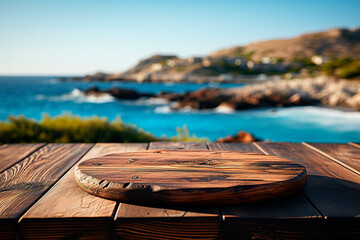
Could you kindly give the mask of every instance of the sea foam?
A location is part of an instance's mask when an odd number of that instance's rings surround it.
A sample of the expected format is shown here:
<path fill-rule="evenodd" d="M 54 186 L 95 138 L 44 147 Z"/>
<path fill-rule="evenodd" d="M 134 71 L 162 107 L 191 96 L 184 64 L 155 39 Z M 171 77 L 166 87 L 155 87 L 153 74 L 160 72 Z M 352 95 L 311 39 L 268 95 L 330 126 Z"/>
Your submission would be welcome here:
<path fill-rule="evenodd" d="M 93 96 L 95 95 L 88 96 L 84 94 L 81 90 L 76 88 L 69 93 L 61 95 L 62 96 L 49 96 L 47 97 L 43 95 L 38 95 L 34 98 L 37 100 L 46 100 L 54 102 L 57 102 L 72 101 L 76 103 L 97 103 L 97 104 L 101 103 L 114 102 L 115 98 L 109 94 L 103 94 L 99 96 Z"/>
<path fill-rule="evenodd" d="M 360 127 L 360 112 L 348 111 L 344 111 L 340 109 L 332 108 L 321 107 L 311 106 L 305 107 L 297 107 L 278 109 L 277 110 L 273 117 L 278 118 L 290 119 L 296 119 L 297 122 L 300 122 L 323 126 L 330 127 L 334 130 L 337 129 L 342 131 L 354 129 L 355 125 Z"/>
<path fill-rule="evenodd" d="M 235 110 L 233 108 L 225 106 L 219 106 L 215 108 L 215 112 L 218 113 L 224 113 L 229 114 L 234 113 Z"/>
<path fill-rule="evenodd" d="M 169 106 L 158 106 L 160 107 L 156 107 L 154 110 L 155 113 L 160 113 L 165 114 L 163 113 L 167 114 L 165 113 L 171 113 L 172 111 L 171 107 Z"/>

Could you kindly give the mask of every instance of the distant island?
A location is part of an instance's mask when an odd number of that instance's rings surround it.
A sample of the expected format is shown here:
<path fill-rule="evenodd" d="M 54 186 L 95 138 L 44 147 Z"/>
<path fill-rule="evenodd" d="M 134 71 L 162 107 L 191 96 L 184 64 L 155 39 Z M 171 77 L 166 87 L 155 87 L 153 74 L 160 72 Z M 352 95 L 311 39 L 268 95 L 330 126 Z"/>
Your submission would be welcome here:
<path fill-rule="evenodd" d="M 156 55 L 141 61 L 134 67 L 124 72 L 118 73 L 98 73 L 70 79 L 63 78 L 60 80 L 85 81 L 125 81 L 148 82 L 257 82 L 267 80 L 316 77 L 322 75 L 346 79 L 360 79 L 360 28 L 351 29 L 332 29 L 327 31 L 302 35 L 297 38 L 256 42 L 243 46 L 234 47 L 217 51 L 205 57 L 196 56 L 184 59 L 171 55 Z"/>

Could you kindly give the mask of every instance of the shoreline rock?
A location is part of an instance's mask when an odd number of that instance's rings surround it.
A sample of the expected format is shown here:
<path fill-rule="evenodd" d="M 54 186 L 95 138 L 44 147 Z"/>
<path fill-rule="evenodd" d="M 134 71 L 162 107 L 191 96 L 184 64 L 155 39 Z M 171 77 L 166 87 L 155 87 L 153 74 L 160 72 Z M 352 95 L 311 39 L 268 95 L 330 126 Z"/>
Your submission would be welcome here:
<path fill-rule="evenodd" d="M 183 93 L 161 92 L 157 94 L 145 93 L 140 93 L 132 89 L 120 88 L 113 88 L 105 90 L 100 90 L 97 88 L 91 88 L 84 91 L 85 95 L 92 95 L 99 96 L 106 93 L 118 99 L 135 100 L 141 98 L 158 98 L 166 100 L 168 102 L 173 102 L 172 109 L 177 110 L 184 108 L 190 108 L 199 110 L 204 109 L 214 109 L 225 110 L 229 112 L 236 110 L 242 110 L 254 108 L 275 107 L 308 106 L 331 106 L 352 108 L 360 111 L 360 81 L 354 80 L 340 80 L 323 77 L 318 78 L 289 80 L 275 81 L 271 81 L 259 84 L 254 84 L 241 87 L 228 89 L 214 88 L 204 88 L 196 91 Z"/>
<path fill-rule="evenodd" d="M 156 95 L 149 93 L 140 93 L 132 89 L 114 87 L 110 89 L 105 90 L 101 90 L 97 87 L 93 87 L 87 89 L 83 91 L 85 95 L 93 95 L 98 97 L 103 95 L 104 94 L 109 94 L 114 97 L 118 99 L 129 100 L 136 100 L 143 97 L 150 98 L 150 97 L 154 97 Z"/>
<path fill-rule="evenodd" d="M 255 136 L 248 132 L 241 130 L 243 131 L 239 131 L 236 135 L 227 136 L 216 140 L 215 143 L 248 143 L 252 142 L 261 141 L 261 140 L 255 137 Z"/>
<path fill-rule="evenodd" d="M 203 109 L 216 108 L 221 106 L 225 106 L 234 110 L 241 110 L 253 108 L 272 107 L 307 106 L 323 105 L 330 106 L 349 107 L 360 111 L 360 81 L 352 80 L 340 80 L 323 77 L 319 77 L 314 79 L 304 79 L 275 81 L 271 81 L 259 84 L 253 84 L 239 88 L 225 89 L 202 89 L 197 91 L 184 94 L 183 98 L 176 102 L 175 109 L 179 109 L 185 107 L 190 107 L 196 109 Z"/>

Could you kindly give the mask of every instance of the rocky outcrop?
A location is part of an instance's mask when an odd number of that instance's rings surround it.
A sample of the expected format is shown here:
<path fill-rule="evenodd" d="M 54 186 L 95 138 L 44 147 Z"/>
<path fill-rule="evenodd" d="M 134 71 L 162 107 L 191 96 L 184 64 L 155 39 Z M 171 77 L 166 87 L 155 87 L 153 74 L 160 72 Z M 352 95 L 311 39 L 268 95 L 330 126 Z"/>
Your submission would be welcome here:
<path fill-rule="evenodd" d="M 258 139 L 251 134 L 251 133 L 244 131 L 239 131 L 236 135 L 232 136 L 229 136 L 217 139 L 215 142 L 218 143 L 246 143 L 260 141 L 262 140 Z"/>
<path fill-rule="evenodd" d="M 208 89 L 204 88 L 206 89 L 201 89 L 197 91 L 185 93 L 183 96 L 179 97 L 179 99 L 174 106 L 175 110 L 184 107 L 190 107 L 194 109 L 208 109 L 215 108 L 221 104 L 223 102 L 230 100 L 231 96 L 227 94 L 222 94 L 223 90 L 216 88 L 210 88 Z"/>
<path fill-rule="evenodd" d="M 147 98 L 154 97 L 164 99 L 170 102 L 175 102 L 172 106 L 174 110 L 189 107 L 195 109 L 211 109 L 218 108 L 222 111 L 241 110 L 253 108 L 270 107 L 281 107 L 298 106 L 319 105 L 348 107 L 360 110 L 360 81 L 350 80 L 340 80 L 323 77 L 318 78 L 275 81 L 271 81 L 259 84 L 254 84 L 239 88 L 224 89 L 216 88 L 205 88 L 194 92 L 180 93 L 162 92 L 158 94 L 140 93 L 132 89 L 118 88 L 113 88 L 105 90 L 100 90 L 96 87 L 85 90 L 83 94 L 99 96 L 103 94 L 109 94 L 118 99 L 122 99 L 135 100 L 143 97 Z"/>
<path fill-rule="evenodd" d="M 204 109 L 221 107 L 232 108 L 235 110 L 240 110 L 252 108 L 267 107 L 281 107 L 296 106 L 319 105 L 338 106 L 354 108 L 360 111 L 360 81 L 343 80 L 339 80 L 323 77 L 319 77 L 315 79 L 304 79 L 275 81 L 271 81 L 260 84 L 249 85 L 241 88 L 225 89 L 204 89 L 194 92 L 185 94 L 175 105 L 175 108 L 190 107 L 196 109 Z"/>
<path fill-rule="evenodd" d="M 109 94 L 114 97 L 118 99 L 127 100 L 135 100 L 140 98 L 145 97 L 149 98 L 154 96 L 154 94 L 146 93 L 140 93 L 136 91 L 131 89 L 121 88 L 116 87 L 109 89 L 105 90 L 101 90 L 96 87 L 92 87 L 94 88 L 90 88 L 83 91 L 85 95 L 101 96 L 104 94 Z"/>

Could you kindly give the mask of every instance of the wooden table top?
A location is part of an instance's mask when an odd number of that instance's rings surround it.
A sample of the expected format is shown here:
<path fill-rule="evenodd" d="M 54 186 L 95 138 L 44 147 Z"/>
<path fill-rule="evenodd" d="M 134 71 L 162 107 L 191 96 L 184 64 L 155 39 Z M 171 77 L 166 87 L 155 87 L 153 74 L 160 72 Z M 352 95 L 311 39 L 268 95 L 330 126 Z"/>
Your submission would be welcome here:
<path fill-rule="evenodd" d="M 12 144 L 0 146 L 0 239 L 295 239 L 360 239 L 360 145 L 355 143 L 343 144 L 264 142 L 240 144 L 189 143 L 181 142 L 152 142 L 136 144 Z M 75 166 L 79 162 L 102 155 L 123 152 L 131 152 L 158 149 L 194 149 L 251 152 L 268 155 L 273 155 L 292 160 L 306 167 L 308 174 L 308 183 L 299 194 L 283 199 L 224 207 L 198 208 L 157 208 L 132 205 L 93 196 L 80 189 L 74 179 Z"/>
<path fill-rule="evenodd" d="M 82 189 L 94 195 L 121 202 L 140 205 L 173 206 L 198 206 L 202 207 L 206 206 L 217 207 L 228 205 L 235 205 L 252 202 L 283 198 L 300 192 L 306 184 L 307 175 L 305 167 L 293 161 L 279 157 L 253 153 L 243 153 L 235 151 L 185 150 L 149 150 L 143 151 L 111 154 L 93 158 L 79 163 L 75 170 L 75 177 L 78 184 Z"/>

